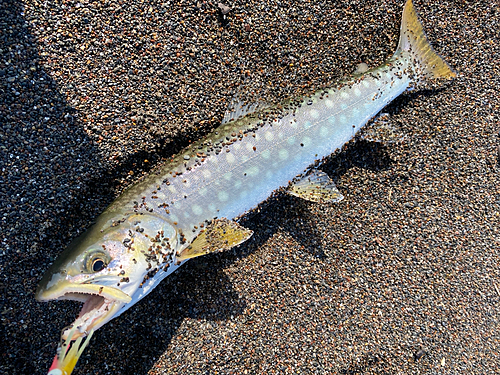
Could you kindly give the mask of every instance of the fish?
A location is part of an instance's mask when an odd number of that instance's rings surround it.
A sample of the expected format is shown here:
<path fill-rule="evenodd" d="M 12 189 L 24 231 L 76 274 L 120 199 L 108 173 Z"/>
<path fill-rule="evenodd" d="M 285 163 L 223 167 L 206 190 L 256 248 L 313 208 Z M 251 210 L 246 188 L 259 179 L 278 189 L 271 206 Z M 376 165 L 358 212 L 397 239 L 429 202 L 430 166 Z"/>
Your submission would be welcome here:
<path fill-rule="evenodd" d="M 53 374 L 70 374 L 88 340 L 82 345 L 82 339 L 122 313 L 146 296 L 165 278 L 192 258 L 233 248 L 248 240 L 253 232 L 239 224 L 239 219 L 264 201 L 278 188 L 285 186 L 290 194 L 309 201 L 322 203 L 339 201 L 344 197 L 326 173 L 311 167 L 314 162 L 333 153 L 351 140 L 361 128 L 395 98 L 406 91 L 436 80 L 451 80 L 457 74 L 433 49 L 427 39 L 412 2 L 408 0 L 403 9 L 399 42 L 395 53 L 380 66 L 369 70 L 364 64 L 350 77 L 326 89 L 322 89 L 312 95 L 275 104 L 242 104 L 238 98 L 217 129 L 182 151 L 149 175 L 123 192 L 97 219 L 96 223 L 68 246 L 45 273 L 36 291 L 36 298 L 41 301 L 70 299 L 84 302 L 77 319 L 61 333 L 61 342 L 51 370 Z M 75 340 L 74 347 L 68 350 L 70 343 Z"/>

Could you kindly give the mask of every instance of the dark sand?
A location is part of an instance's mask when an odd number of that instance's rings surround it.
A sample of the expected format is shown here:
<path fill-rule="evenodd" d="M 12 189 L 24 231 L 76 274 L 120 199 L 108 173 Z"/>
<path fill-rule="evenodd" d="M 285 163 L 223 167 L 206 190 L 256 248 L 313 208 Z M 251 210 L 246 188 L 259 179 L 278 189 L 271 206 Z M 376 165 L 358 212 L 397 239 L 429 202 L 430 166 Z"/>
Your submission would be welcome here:
<path fill-rule="evenodd" d="M 440 90 L 405 93 L 384 110 L 405 138 L 403 142 L 385 145 L 365 141 L 351 142 L 343 151 L 327 160 L 322 167 L 335 181 L 346 198 L 338 204 L 312 204 L 279 192 L 241 222 L 256 234 L 238 249 L 192 261 L 161 284 L 149 297 L 98 331 L 78 364 L 75 374 L 254 374 L 258 373 L 419 374 L 500 374 L 500 180 L 499 140 L 500 80 L 500 6 L 494 1 L 419 1 L 415 4 L 433 47 L 457 70 L 458 78 Z M 395 51 L 403 2 L 350 1 L 328 2 L 248 1 L 234 2 L 226 20 L 217 16 L 217 3 L 198 1 L 65 1 L 0 1 L 0 234 L 1 339 L 0 372 L 4 374 L 45 374 L 54 355 L 61 329 L 75 319 L 80 304 L 71 302 L 38 303 L 34 298 L 35 287 L 46 269 L 72 238 L 89 226 L 120 191 L 160 162 L 216 127 L 239 84 L 242 95 L 268 98 L 275 101 L 319 89 L 352 72 L 360 61 L 376 67 Z"/>

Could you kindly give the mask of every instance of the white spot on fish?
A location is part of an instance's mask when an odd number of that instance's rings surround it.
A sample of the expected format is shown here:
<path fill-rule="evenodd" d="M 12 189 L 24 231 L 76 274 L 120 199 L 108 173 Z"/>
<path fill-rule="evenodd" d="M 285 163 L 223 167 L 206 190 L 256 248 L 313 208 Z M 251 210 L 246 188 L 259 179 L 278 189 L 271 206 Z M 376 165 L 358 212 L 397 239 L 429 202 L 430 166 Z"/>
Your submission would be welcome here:
<path fill-rule="evenodd" d="M 223 190 L 218 193 L 218 197 L 219 201 L 224 202 L 228 200 L 229 198 L 229 196 L 227 192 Z"/>
<path fill-rule="evenodd" d="M 271 131 L 267 131 L 265 134 L 265 139 L 268 141 L 272 141 L 274 139 L 274 135 Z"/>
<path fill-rule="evenodd" d="M 267 170 L 266 174 L 266 178 L 269 179 L 271 179 L 273 176 L 274 175 L 272 171 L 271 170 Z"/>
<path fill-rule="evenodd" d="M 207 188 L 204 187 L 198 190 L 199 195 L 204 196 L 207 194 Z"/>
<path fill-rule="evenodd" d="M 329 132 L 329 128 L 325 126 L 321 127 L 320 131 L 320 135 L 321 137 L 325 137 L 328 136 Z"/>
<path fill-rule="evenodd" d="M 332 100 L 328 99 L 325 100 L 325 105 L 329 108 L 333 107 L 334 104 L 333 104 Z"/>
<path fill-rule="evenodd" d="M 195 215 L 201 215 L 203 212 L 203 208 L 202 210 L 201 206 L 195 204 L 195 205 L 192 206 L 192 210 Z"/>
<path fill-rule="evenodd" d="M 173 193 L 177 193 L 177 192 L 176 188 L 172 185 L 169 185 L 168 188 L 169 191 Z"/>
<path fill-rule="evenodd" d="M 289 154 L 287 150 L 285 149 L 280 149 L 279 152 L 279 157 L 282 161 L 283 160 L 287 159 Z"/>
<path fill-rule="evenodd" d="M 312 124 L 310 121 L 306 121 L 304 124 L 304 129 L 308 129 Z"/>
<path fill-rule="evenodd" d="M 307 147 L 311 145 L 311 138 L 307 137 L 305 137 L 302 139 L 301 146 L 303 145 L 303 147 Z"/>
<path fill-rule="evenodd" d="M 345 91 L 342 91 L 340 95 L 342 99 L 347 99 L 349 98 L 349 94 Z"/>
<path fill-rule="evenodd" d="M 219 163 L 219 158 L 210 158 L 207 160 L 213 164 L 218 165 Z"/>
<path fill-rule="evenodd" d="M 229 164 L 233 164 L 236 160 L 233 154 L 234 153 L 228 152 L 230 153 L 226 153 L 226 160 Z"/>
<path fill-rule="evenodd" d="M 340 118 L 341 123 L 345 124 L 347 121 L 347 119 L 345 115 L 341 115 Z"/>
<path fill-rule="evenodd" d="M 292 136 L 287 139 L 287 143 L 290 145 L 293 145 L 295 142 L 295 137 Z"/>
<path fill-rule="evenodd" d="M 345 103 L 341 103 L 340 108 L 341 106 L 341 110 L 344 110 L 349 106 Z"/>
<path fill-rule="evenodd" d="M 361 94 L 361 90 L 360 92 L 359 88 L 355 87 L 353 91 L 354 91 L 355 96 L 359 97 Z"/>
<path fill-rule="evenodd" d="M 368 80 L 363 80 L 362 83 L 365 88 L 367 88 L 371 85 L 370 84 Z"/>
<path fill-rule="evenodd" d="M 319 116 L 319 112 L 317 110 L 313 109 L 310 111 L 310 115 L 313 119 L 317 119 Z"/>
<path fill-rule="evenodd" d="M 210 170 L 204 169 L 203 172 L 202 171 L 204 177 L 208 179 L 211 177 L 212 173 L 211 174 Z M 213 159 L 215 159 L 214 157 Z"/>
<path fill-rule="evenodd" d="M 231 180 L 232 178 L 232 172 L 228 172 L 224 174 L 223 178 L 227 181 Z"/>
<path fill-rule="evenodd" d="M 240 180 L 238 180 L 234 182 L 233 187 L 236 189 L 240 189 L 242 185 L 242 181 Z"/>
<path fill-rule="evenodd" d="M 245 171 L 246 175 L 252 177 L 252 176 L 256 176 L 259 172 L 259 167 L 255 166 L 253 166 L 249 168 Z"/>
<path fill-rule="evenodd" d="M 335 123 L 335 117 L 333 116 L 331 116 L 328 118 L 328 122 L 332 125 L 336 124 Z"/>
<path fill-rule="evenodd" d="M 267 159 L 269 159 L 271 154 L 270 152 L 271 151 L 267 149 L 265 150 L 261 153 L 262 158 Z"/>
<path fill-rule="evenodd" d="M 253 149 L 254 145 L 250 142 L 249 141 L 246 145 L 247 150 L 249 151 L 253 151 Z"/>
<path fill-rule="evenodd" d="M 208 206 L 209 211 L 213 213 L 215 213 L 217 211 L 216 207 L 214 203 L 210 203 Z"/>
<path fill-rule="evenodd" d="M 241 143 L 237 142 L 239 143 L 235 143 L 233 146 L 235 150 L 239 150 L 241 147 Z"/>

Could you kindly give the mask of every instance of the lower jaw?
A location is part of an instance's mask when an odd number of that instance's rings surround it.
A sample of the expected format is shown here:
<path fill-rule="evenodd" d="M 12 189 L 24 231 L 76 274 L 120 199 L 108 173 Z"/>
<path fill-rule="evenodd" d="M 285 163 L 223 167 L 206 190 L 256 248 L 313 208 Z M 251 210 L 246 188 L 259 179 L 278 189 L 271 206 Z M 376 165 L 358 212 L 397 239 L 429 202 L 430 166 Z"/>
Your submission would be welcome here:
<path fill-rule="evenodd" d="M 62 337 L 63 339 L 67 339 L 70 329 L 76 325 L 76 330 L 71 339 L 74 340 L 78 338 L 87 336 L 90 330 L 95 330 L 104 324 L 103 319 L 111 312 L 114 302 L 115 301 L 108 300 L 100 296 L 90 295 L 84 303 L 80 312 L 76 320 L 63 332 Z"/>

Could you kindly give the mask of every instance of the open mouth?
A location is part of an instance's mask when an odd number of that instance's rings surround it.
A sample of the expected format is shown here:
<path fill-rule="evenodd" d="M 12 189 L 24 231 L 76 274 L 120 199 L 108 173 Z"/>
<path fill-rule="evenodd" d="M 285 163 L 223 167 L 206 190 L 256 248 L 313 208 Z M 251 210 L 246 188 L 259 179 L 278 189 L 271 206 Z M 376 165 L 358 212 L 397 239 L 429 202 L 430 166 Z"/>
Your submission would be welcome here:
<path fill-rule="evenodd" d="M 90 295 L 88 299 L 84 302 L 82 309 L 79 314 L 79 317 L 81 317 L 95 310 L 100 310 L 103 306 L 104 304 L 109 305 L 111 302 L 100 296 L 92 295 Z"/>
<path fill-rule="evenodd" d="M 76 330 L 73 335 L 72 339 L 87 335 L 91 329 L 96 329 L 103 325 L 107 321 L 106 316 L 113 310 L 113 306 L 117 305 L 116 301 L 107 299 L 101 296 L 92 294 L 69 293 L 64 295 L 61 299 L 67 299 L 83 301 L 84 303 L 79 313 L 77 318 L 71 326 L 62 333 L 62 338 L 66 339 L 71 328 L 75 326 Z M 118 305 L 122 305 L 119 302 Z"/>
<path fill-rule="evenodd" d="M 37 298 L 44 301 L 53 300 L 74 300 L 83 302 L 82 308 L 73 324 L 62 333 L 62 338 L 66 339 L 69 333 L 70 328 L 77 327 L 72 339 L 74 340 L 81 336 L 86 336 L 90 330 L 96 330 L 112 318 L 120 309 L 124 304 L 130 302 L 131 297 L 119 289 L 112 287 L 93 284 L 81 284 L 77 285 L 70 284 L 38 291 Z"/>
<path fill-rule="evenodd" d="M 79 301 L 84 303 L 80 312 L 78 317 L 80 317 L 94 310 L 100 310 L 103 306 L 105 304 L 109 305 L 112 301 L 98 295 L 81 293 L 67 293 L 62 296 L 56 299 L 59 300 L 68 300 Z"/>

